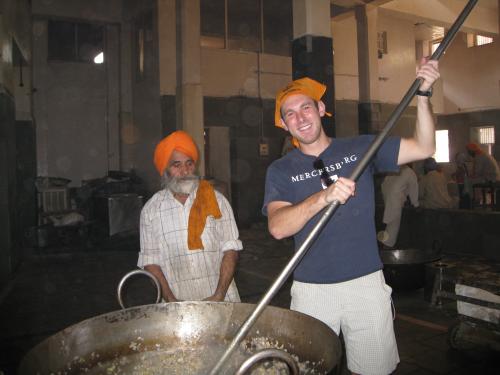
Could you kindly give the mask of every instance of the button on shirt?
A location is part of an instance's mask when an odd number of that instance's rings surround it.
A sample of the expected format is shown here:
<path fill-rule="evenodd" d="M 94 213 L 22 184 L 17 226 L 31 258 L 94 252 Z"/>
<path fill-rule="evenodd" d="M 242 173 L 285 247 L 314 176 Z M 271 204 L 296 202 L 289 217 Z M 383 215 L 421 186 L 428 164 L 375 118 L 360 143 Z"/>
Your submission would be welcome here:
<path fill-rule="evenodd" d="M 201 300 L 214 294 L 219 280 L 220 266 L 225 250 L 241 250 L 242 246 L 232 210 L 226 198 L 220 192 L 215 191 L 217 201 L 222 215 L 221 219 L 215 219 L 211 216 L 207 217 L 205 228 L 201 237 L 204 249 L 194 250 L 189 250 L 187 243 L 189 214 L 195 198 L 195 193 L 190 194 L 184 205 L 175 198 L 170 190 L 165 189 L 156 193 L 146 204 L 141 212 L 140 229 L 140 236 L 141 250 L 138 261 L 138 266 L 142 268 L 146 265 L 155 264 L 160 266 L 174 295 L 181 300 Z M 240 298 L 234 280 L 230 284 L 224 300 L 232 302 L 239 302 Z"/>

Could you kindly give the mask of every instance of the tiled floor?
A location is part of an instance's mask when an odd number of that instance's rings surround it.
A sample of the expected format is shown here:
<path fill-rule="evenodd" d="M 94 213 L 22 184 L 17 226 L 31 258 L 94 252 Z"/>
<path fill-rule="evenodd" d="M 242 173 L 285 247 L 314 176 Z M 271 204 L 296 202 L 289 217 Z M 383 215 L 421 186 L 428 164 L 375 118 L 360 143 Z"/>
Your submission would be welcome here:
<path fill-rule="evenodd" d="M 136 267 L 138 243 L 136 236 L 120 236 L 100 242 L 96 248 L 73 246 L 31 250 L 8 287 L 0 293 L 0 369 L 5 375 L 14 374 L 19 361 L 26 351 L 44 338 L 84 319 L 120 309 L 116 297 L 116 288 L 123 275 Z M 457 351 L 450 348 L 447 341 L 447 329 L 457 321 L 455 303 L 449 301 L 440 307 L 431 306 L 424 298 L 423 288 L 416 291 L 394 293 L 393 297 L 397 312 L 395 327 L 401 360 L 395 374 L 474 374 L 478 373 L 495 374 L 500 373 L 499 355 L 480 350 L 470 351 Z M 240 230 L 245 249 L 241 254 L 236 279 L 243 302 L 257 303 L 285 265 L 292 253 L 292 244 L 290 240 L 277 241 L 270 239 L 263 225 L 257 225 L 250 229 Z M 270 303 L 282 307 L 289 307 L 289 290 L 292 282 L 288 281 Z M 154 301 L 154 290 L 150 294 L 140 297 L 132 293 L 129 304 L 145 304 Z M 137 288 L 144 290 L 145 286 L 138 284 Z M 348 373 L 346 369 L 341 369 L 342 374 Z"/>

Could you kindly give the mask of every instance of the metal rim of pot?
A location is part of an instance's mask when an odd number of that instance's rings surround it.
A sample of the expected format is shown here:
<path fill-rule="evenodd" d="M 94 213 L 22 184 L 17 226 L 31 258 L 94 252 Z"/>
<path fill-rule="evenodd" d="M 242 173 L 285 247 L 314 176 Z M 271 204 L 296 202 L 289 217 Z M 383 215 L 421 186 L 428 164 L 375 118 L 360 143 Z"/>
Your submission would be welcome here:
<path fill-rule="evenodd" d="M 47 338 L 28 352 L 21 362 L 18 374 L 25 375 L 64 372 L 81 373 L 114 367 L 126 372 L 126 366 L 144 366 L 150 370 L 162 366 L 171 366 L 172 374 L 179 370 L 177 358 L 190 358 L 191 353 L 204 353 L 195 355 L 201 363 L 183 362 L 190 367 L 183 373 L 206 374 L 205 369 L 218 355 L 253 308 L 252 304 L 239 303 L 195 301 L 144 305 L 115 311 L 91 318 L 66 328 Z M 267 355 L 276 367 L 280 363 L 288 366 L 288 370 L 294 373 L 294 366 L 288 355 L 306 367 L 305 372 L 327 373 L 340 364 L 342 350 L 339 338 L 325 323 L 302 313 L 278 307 L 268 306 L 234 358 L 229 367 L 219 374 L 233 374 L 239 369 L 241 375 L 252 364 L 247 359 L 257 353 L 252 359 L 256 364 Z M 260 353 L 260 349 L 278 349 L 270 351 Z M 166 355 L 158 357 L 159 352 Z M 282 349 L 287 352 L 278 353 Z"/>
<path fill-rule="evenodd" d="M 255 353 L 243 362 L 235 374 L 236 375 L 244 375 L 256 364 L 266 359 L 275 359 L 283 361 L 288 366 L 289 374 L 295 375 L 299 375 L 299 368 L 297 363 L 291 355 L 284 351 L 274 348 L 264 349 Z M 161 287 L 157 277 L 147 270 L 137 269 L 129 272 L 123 276 L 118 285 L 117 290 L 117 296 L 118 302 L 122 309 L 126 309 L 125 305 L 123 301 L 122 293 L 125 283 L 133 276 L 140 275 L 144 275 L 150 278 L 153 282 L 157 290 L 156 304 L 161 301 Z"/>

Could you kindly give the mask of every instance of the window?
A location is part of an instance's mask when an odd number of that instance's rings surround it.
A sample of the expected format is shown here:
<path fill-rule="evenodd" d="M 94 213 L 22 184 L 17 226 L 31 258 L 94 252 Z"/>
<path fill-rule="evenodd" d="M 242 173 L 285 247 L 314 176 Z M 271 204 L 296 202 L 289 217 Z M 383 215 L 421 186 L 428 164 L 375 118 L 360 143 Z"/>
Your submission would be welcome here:
<path fill-rule="evenodd" d="M 493 42 L 493 38 L 480 35 L 477 35 L 476 38 L 476 45 L 479 46 L 492 43 Z"/>
<path fill-rule="evenodd" d="M 433 54 L 439 46 L 441 42 L 441 40 L 437 41 L 433 41 L 432 43 L 431 50 L 431 54 Z"/>
<path fill-rule="evenodd" d="M 89 23 L 79 23 L 64 21 L 48 20 L 48 59 L 58 61 L 89 62 L 93 62 L 98 55 L 103 53 L 104 47 L 104 30 L 103 26 Z"/>
<path fill-rule="evenodd" d="M 445 31 L 444 27 L 442 27 L 433 25 L 428 27 L 430 27 L 431 36 L 430 34 L 431 46 L 431 54 L 433 54 L 439 46 L 442 41 L 444 37 L 444 31 Z"/>
<path fill-rule="evenodd" d="M 491 156 L 492 150 L 492 145 L 495 144 L 495 128 L 492 126 L 483 126 L 479 127 L 472 127 L 470 137 L 473 142 L 476 142 L 482 145 L 485 145 L 488 152 Z"/>
<path fill-rule="evenodd" d="M 467 47 L 472 47 L 484 45 L 488 44 L 493 43 L 493 38 L 481 35 L 471 33 L 467 33 Z"/>
<path fill-rule="evenodd" d="M 436 162 L 441 163 L 449 162 L 449 145 L 448 130 L 438 130 L 435 132 L 436 144 L 436 151 L 433 157 L 435 158 Z"/>
<path fill-rule="evenodd" d="M 293 31 L 293 24 L 292 5 L 291 1 L 275 0 L 263 0 L 263 51 L 266 53 L 287 56 L 291 56 L 291 46 Z"/>
<path fill-rule="evenodd" d="M 260 5 L 258 1 L 252 0 L 227 0 L 228 12 L 228 45 L 229 49 L 253 51 L 257 52 L 261 50 L 260 45 Z"/>
<path fill-rule="evenodd" d="M 200 19 L 201 23 L 201 44 L 203 47 L 220 48 L 225 48 L 225 0 L 219 0 L 203 1 L 200 1 L 200 9 L 201 15 Z"/>
<path fill-rule="evenodd" d="M 479 140 L 481 144 L 494 144 L 494 138 L 495 136 L 494 131 L 494 127 L 482 127 L 478 129 L 479 133 Z"/>
<path fill-rule="evenodd" d="M 259 52 L 287 56 L 291 56 L 292 24 L 292 0 L 200 0 L 201 42 L 202 47 L 221 48 Z"/>

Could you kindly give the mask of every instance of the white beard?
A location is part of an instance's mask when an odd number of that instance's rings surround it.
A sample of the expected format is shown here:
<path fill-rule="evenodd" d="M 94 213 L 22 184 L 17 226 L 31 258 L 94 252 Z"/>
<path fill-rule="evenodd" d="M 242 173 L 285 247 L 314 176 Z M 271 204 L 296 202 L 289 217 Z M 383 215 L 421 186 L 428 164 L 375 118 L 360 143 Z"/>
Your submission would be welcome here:
<path fill-rule="evenodd" d="M 163 182 L 164 188 L 168 189 L 174 193 L 179 194 L 189 195 L 196 190 L 199 184 L 199 177 L 194 175 L 190 176 L 182 177 L 176 177 L 168 176 L 166 173 L 164 176 Z"/>

